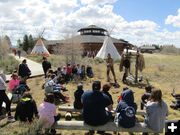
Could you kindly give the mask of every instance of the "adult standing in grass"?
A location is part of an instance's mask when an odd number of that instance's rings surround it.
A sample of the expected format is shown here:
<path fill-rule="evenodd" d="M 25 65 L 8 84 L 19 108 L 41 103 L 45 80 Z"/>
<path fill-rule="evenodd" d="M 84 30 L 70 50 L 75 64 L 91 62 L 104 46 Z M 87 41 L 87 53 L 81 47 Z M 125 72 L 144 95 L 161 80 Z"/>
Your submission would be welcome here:
<path fill-rule="evenodd" d="M 111 57 L 111 55 L 112 54 L 108 53 L 106 61 L 107 65 L 107 82 L 111 81 L 110 80 L 109 74 L 111 70 L 112 73 L 114 78 L 114 82 L 117 83 L 116 76 L 114 70 L 114 68 L 113 63 L 114 65 L 113 60 Z"/>
<path fill-rule="evenodd" d="M 6 111 L 8 114 L 8 122 L 14 122 L 15 121 L 12 116 L 11 113 L 10 107 L 11 103 L 7 95 L 6 94 L 6 85 L 5 80 L 6 82 L 6 77 L 3 72 L 4 71 L 0 71 L 0 119 L 3 118 L 7 117 L 6 116 L 2 114 L 2 103 L 5 102 L 6 104 Z"/>
<path fill-rule="evenodd" d="M 47 62 L 47 57 L 43 57 L 43 60 L 42 65 L 45 76 L 45 79 L 47 75 L 46 75 L 48 70 L 51 69 L 51 64 L 48 60 Z"/>

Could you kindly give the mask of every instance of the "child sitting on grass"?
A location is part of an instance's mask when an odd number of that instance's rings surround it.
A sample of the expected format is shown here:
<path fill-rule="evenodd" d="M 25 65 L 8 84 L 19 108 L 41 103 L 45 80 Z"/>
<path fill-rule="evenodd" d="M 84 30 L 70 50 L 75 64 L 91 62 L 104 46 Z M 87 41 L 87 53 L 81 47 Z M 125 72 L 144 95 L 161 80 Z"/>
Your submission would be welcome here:
<path fill-rule="evenodd" d="M 83 87 L 84 86 L 80 83 L 79 85 L 78 83 L 77 89 L 74 93 L 75 100 L 74 103 L 74 108 L 77 109 L 82 109 L 83 107 L 81 100 L 81 97 L 84 92 Z"/>
<path fill-rule="evenodd" d="M 19 103 L 17 105 L 15 115 L 15 120 L 20 120 L 22 122 L 26 122 L 31 123 L 33 121 L 34 117 L 34 114 L 37 118 L 38 117 L 38 113 L 36 103 L 33 99 L 30 93 L 28 92 L 24 92 Z"/>
<path fill-rule="evenodd" d="M 113 103 L 112 97 L 109 92 L 109 91 L 111 87 L 111 85 L 107 83 L 108 84 L 103 85 L 103 87 L 102 92 L 110 98 L 112 105 Z"/>

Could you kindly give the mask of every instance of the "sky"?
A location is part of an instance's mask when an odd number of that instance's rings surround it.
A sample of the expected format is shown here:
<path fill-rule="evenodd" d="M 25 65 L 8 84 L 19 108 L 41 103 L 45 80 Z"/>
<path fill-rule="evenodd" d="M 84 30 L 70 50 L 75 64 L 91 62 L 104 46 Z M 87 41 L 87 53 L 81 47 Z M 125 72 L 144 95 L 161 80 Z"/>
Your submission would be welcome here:
<path fill-rule="evenodd" d="M 37 37 L 43 30 L 45 28 L 43 35 L 43 37 L 49 40 L 58 40 L 67 38 L 70 34 L 77 34 L 78 29 L 92 25 L 96 25 L 103 28 L 107 29 L 112 37 L 126 40 L 131 43 L 138 46 L 145 44 L 149 45 L 153 44 L 166 45 L 174 45 L 180 49 L 180 0 L 0 0 L 0 36 L 7 35 L 9 36 L 11 40 L 13 45 L 16 45 L 16 41 L 23 38 L 24 34 L 32 34 L 33 37 Z"/>

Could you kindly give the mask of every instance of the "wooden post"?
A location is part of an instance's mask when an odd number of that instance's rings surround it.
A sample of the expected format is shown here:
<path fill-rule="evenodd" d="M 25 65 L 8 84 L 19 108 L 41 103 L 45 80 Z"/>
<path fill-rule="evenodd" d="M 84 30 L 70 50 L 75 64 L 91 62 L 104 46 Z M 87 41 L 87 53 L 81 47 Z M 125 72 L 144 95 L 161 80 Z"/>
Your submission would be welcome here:
<path fill-rule="evenodd" d="M 136 60 L 135 71 L 135 83 L 139 82 L 138 81 L 138 62 L 139 54 L 139 50 L 137 50 Z"/>

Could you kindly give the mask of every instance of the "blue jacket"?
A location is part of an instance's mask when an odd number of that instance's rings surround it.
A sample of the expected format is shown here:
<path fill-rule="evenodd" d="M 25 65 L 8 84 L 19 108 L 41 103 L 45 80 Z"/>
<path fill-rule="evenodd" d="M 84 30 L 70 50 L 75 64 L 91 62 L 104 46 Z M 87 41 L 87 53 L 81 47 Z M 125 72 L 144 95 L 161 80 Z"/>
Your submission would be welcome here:
<path fill-rule="evenodd" d="M 118 117 L 118 121 L 119 125 L 125 128 L 130 128 L 134 126 L 135 126 L 136 121 L 136 117 L 135 116 L 137 108 L 137 104 L 135 103 L 134 102 L 134 98 L 133 91 L 129 89 L 124 91 L 121 94 L 121 100 L 118 104 L 116 110 L 117 113 L 119 113 Z"/>

